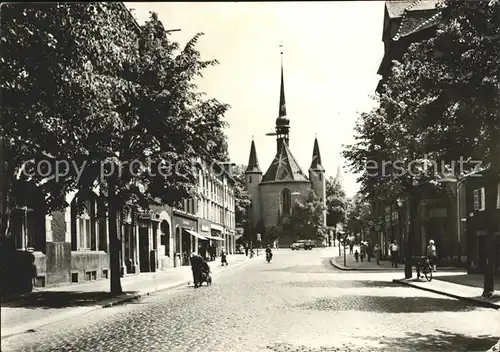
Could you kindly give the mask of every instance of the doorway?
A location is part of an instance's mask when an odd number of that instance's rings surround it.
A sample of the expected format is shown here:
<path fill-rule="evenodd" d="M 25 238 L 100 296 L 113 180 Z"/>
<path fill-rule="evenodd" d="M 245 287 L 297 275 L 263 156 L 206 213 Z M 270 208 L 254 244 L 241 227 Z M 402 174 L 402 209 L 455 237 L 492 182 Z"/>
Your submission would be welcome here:
<path fill-rule="evenodd" d="M 139 256 L 140 268 L 140 272 L 150 272 L 149 244 L 149 234 L 148 227 L 139 227 Z"/>
<path fill-rule="evenodd" d="M 182 232 L 182 251 L 183 251 L 182 255 L 183 261 L 183 265 L 190 265 L 190 260 L 189 260 L 191 253 L 191 235 L 188 233 L 183 229 Z"/>

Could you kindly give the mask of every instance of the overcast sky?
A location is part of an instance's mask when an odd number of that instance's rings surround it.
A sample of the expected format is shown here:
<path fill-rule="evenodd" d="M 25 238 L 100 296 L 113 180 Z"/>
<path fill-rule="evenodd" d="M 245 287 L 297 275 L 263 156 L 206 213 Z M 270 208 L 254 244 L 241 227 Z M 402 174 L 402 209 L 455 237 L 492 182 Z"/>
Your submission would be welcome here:
<path fill-rule="evenodd" d="M 259 162 L 264 173 L 276 154 L 276 139 L 265 134 L 274 131 L 275 120 L 278 114 L 280 74 L 280 42 L 284 44 L 284 68 L 287 111 L 290 122 L 290 148 L 306 175 L 311 162 L 314 138 L 318 138 L 323 162 L 327 175 L 335 176 L 338 165 L 345 166 L 341 155 L 342 145 L 352 143 L 354 139 L 352 131 L 358 112 L 370 110 L 374 103 L 371 97 L 380 78 L 376 73 L 383 55 L 382 30 L 384 7 L 384 1 L 350 1 L 346 2 L 264 2 L 258 3 L 238 2 L 176 3 L 126 3 L 141 25 L 148 17 L 150 11 L 157 12 L 166 29 L 183 29 L 170 35 L 173 39 L 183 44 L 198 32 L 205 32 L 198 45 L 203 59 L 218 59 L 219 66 L 207 69 L 198 86 L 209 95 L 232 106 L 226 117 L 230 125 L 227 131 L 230 157 L 234 163 L 247 164 L 252 136 L 255 140 Z M 344 188 L 349 196 L 357 191 L 356 176 L 343 169 Z"/>

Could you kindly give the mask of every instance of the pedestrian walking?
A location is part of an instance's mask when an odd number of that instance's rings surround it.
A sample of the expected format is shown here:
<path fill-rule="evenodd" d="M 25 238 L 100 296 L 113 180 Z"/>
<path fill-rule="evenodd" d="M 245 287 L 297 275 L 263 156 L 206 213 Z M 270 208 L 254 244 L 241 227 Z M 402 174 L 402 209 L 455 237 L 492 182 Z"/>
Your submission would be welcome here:
<path fill-rule="evenodd" d="M 244 248 L 245 252 L 245 256 L 248 256 L 249 253 L 249 249 L 247 244 L 246 243 Z"/>
<path fill-rule="evenodd" d="M 373 248 L 371 242 L 368 242 L 367 247 L 367 258 L 368 262 L 371 262 L 371 258 L 373 255 Z"/>
<path fill-rule="evenodd" d="M 435 245 L 434 240 L 430 239 L 429 244 L 427 247 L 427 257 L 429 260 L 432 266 L 434 273 L 436 270 L 436 265 L 437 253 L 437 249 Z"/>
<path fill-rule="evenodd" d="M 361 262 L 363 262 L 366 254 L 366 249 L 364 245 L 361 245 L 360 250 L 360 256 Z"/>
<path fill-rule="evenodd" d="M 216 249 L 215 245 L 212 244 L 210 248 L 210 255 L 211 261 L 215 261 L 216 255 Z"/>
<path fill-rule="evenodd" d="M 392 267 L 397 268 L 398 268 L 398 257 L 399 247 L 396 240 L 394 240 L 391 244 L 389 248 L 390 250 L 392 263 Z"/>
<path fill-rule="evenodd" d="M 352 256 L 353 252 L 354 244 L 352 242 L 349 244 L 350 253 Z"/>
<path fill-rule="evenodd" d="M 357 249 L 354 253 L 354 255 L 356 262 L 359 262 L 359 253 Z"/>
<path fill-rule="evenodd" d="M 227 266 L 228 264 L 227 259 L 227 255 L 225 251 L 223 249 L 221 252 L 221 264 L 222 266 L 226 265 Z"/>
<path fill-rule="evenodd" d="M 380 248 L 378 244 L 375 244 L 374 251 L 374 253 L 377 265 L 380 265 L 380 261 L 381 253 Z"/>

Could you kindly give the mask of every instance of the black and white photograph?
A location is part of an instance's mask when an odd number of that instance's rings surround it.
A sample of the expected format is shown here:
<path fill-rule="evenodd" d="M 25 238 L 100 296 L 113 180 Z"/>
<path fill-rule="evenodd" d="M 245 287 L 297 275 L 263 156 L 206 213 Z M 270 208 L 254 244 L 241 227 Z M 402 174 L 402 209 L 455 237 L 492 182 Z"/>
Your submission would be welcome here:
<path fill-rule="evenodd" d="M 0 258 L 1 352 L 76 352 L 348 352 L 391 351 L 500 352 L 500 0 L 348 0 L 344 1 L 219 2 L 4 2 L 0 4 Z"/>

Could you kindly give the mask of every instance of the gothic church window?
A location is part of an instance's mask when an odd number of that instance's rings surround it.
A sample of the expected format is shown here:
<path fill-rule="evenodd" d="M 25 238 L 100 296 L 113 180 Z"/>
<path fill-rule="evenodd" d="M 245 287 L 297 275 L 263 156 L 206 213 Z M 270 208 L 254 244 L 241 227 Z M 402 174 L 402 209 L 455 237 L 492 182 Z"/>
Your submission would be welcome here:
<path fill-rule="evenodd" d="M 291 207 L 291 195 L 290 190 L 287 189 L 283 189 L 281 198 L 282 200 L 282 212 L 284 216 L 286 216 L 290 215 Z"/>

